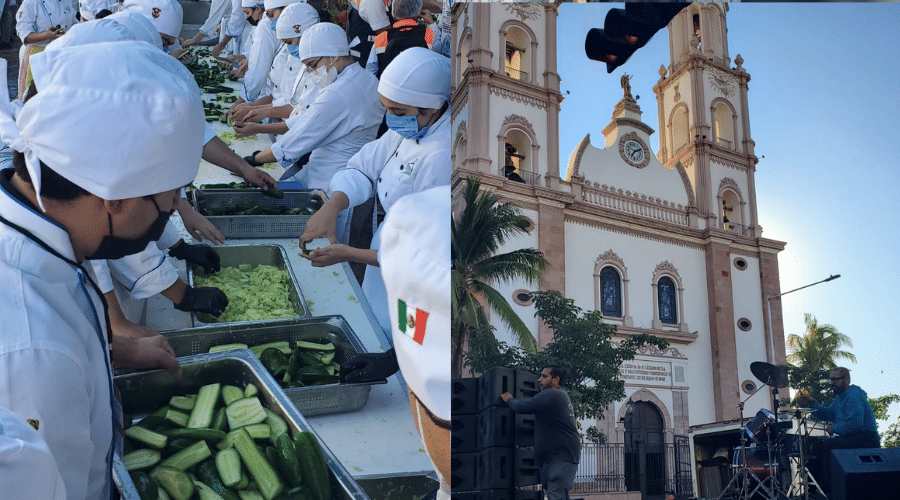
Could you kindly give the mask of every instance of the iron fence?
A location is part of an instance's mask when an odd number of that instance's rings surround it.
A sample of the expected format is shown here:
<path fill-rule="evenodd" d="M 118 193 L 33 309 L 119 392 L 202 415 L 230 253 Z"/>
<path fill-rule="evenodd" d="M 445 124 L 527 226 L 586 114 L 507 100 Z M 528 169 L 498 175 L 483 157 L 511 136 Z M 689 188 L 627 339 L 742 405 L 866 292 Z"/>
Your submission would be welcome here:
<path fill-rule="evenodd" d="M 675 490 L 679 497 L 693 494 L 693 484 L 691 476 L 692 461 L 690 455 L 688 438 L 684 436 L 676 436 L 673 442 L 644 447 L 614 443 L 587 443 L 583 445 L 579 467 L 572 493 L 599 493 L 633 491 L 641 491 L 649 495 L 661 495 L 666 490 Z"/>

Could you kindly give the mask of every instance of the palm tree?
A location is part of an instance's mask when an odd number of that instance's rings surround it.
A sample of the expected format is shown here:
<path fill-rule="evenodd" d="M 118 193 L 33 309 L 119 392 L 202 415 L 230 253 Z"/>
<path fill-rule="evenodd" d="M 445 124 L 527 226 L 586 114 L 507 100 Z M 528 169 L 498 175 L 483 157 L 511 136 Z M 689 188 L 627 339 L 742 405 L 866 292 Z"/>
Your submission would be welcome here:
<path fill-rule="evenodd" d="M 804 320 L 806 327 L 804 334 L 790 334 L 787 339 L 787 345 L 789 352 L 786 359 L 789 363 L 791 370 L 792 387 L 808 391 L 813 397 L 821 402 L 826 402 L 831 399 L 827 384 L 828 370 L 838 367 L 835 360 L 844 359 L 856 363 L 856 356 L 848 351 L 841 349 L 845 346 L 849 348 L 853 346 L 850 338 L 836 329 L 832 324 L 819 324 L 815 317 L 806 312 Z"/>
<path fill-rule="evenodd" d="M 497 255 L 497 250 L 508 238 L 527 231 L 530 222 L 510 203 L 498 203 L 498 198 L 494 193 L 484 192 L 479 195 L 480 181 L 469 176 L 463 191 L 464 208 L 459 218 L 452 222 L 452 321 L 453 377 L 459 377 L 462 371 L 464 347 L 473 331 L 483 331 L 489 323 L 484 309 L 485 305 L 495 311 L 501 322 L 509 326 L 519 345 L 529 351 L 536 351 L 536 343 L 532 334 L 507 301 L 491 284 L 521 279 L 530 284 L 537 283 L 547 265 L 542 253 L 532 248 L 515 250 Z"/>

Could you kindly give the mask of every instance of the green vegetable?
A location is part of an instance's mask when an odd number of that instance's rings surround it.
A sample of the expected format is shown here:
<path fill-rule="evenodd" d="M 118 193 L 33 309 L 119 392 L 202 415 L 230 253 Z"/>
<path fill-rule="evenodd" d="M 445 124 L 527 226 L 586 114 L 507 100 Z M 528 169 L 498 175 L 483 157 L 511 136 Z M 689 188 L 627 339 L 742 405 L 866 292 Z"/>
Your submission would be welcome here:
<path fill-rule="evenodd" d="M 197 399 L 197 395 L 190 395 L 186 396 L 173 396 L 170 400 L 169 405 L 180 410 L 188 411 L 192 410 L 195 404 Z"/>
<path fill-rule="evenodd" d="M 282 476 L 289 485 L 296 487 L 301 485 L 301 470 L 296 451 L 293 442 L 287 434 L 281 434 L 274 439 L 275 451 L 277 452 L 278 468 L 282 472 Z"/>
<path fill-rule="evenodd" d="M 171 438 L 184 438 L 196 440 L 203 440 L 216 442 L 224 439 L 226 435 L 224 431 L 209 428 L 195 429 L 184 428 L 182 429 L 174 429 L 167 432 L 165 434 Z"/>
<path fill-rule="evenodd" d="M 278 199 L 284 199 L 284 193 L 278 187 L 270 186 L 269 185 L 268 189 L 262 190 L 261 191 L 263 195 Z"/>
<path fill-rule="evenodd" d="M 253 384 L 249 382 L 245 388 L 244 393 L 244 397 L 249 397 L 256 396 L 258 392 L 258 388 Z"/>
<path fill-rule="evenodd" d="M 159 495 L 158 493 L 159 487 L 156 482 L 146 473 L 139 471 L 130 472 L 130 477 L 136 488 L 141 499 L 142 500 L 157 500 Z"/>
<path fill-rule="evenodd" d="M 250 347 L 250 350 L 260 359 L 262 352 L 267 349 L 272 348 L 276 349 L 280 351 L 284 354 L 288 355 L 292 353 L 292 351 L 287 341 L 277 341 L 275 342 L 267 343 L 254 346 Z"/>
<path fill-rule="evenodd" d="M 226 415 L 230 429 L 236 429 L 243 426 L 253 424 L 260 423 L 266 420 L 266 415 L 258 398 L 254 397 L 249 397 L 231 403 L 226 409 Z"/>
<path fill-rule="evenodd" d="M 175 500 L 189 500 L 194 491 L 195 487 L 191 479 L 184 471 L 170 467 L 160 466 L 151 471 L 151 477 Z"/>
<path fill-rule="evenodd" d="M 288 363 L 288 357 L 284 353 L 277 349 L 271 348 L 267 348 L 260 356 L 260 361 L 269 373 L 276 379 L 281 376 L 287 371 Z"/>
<path fill-rule="evenodd" d="M 201 387 L 198 393 L 196 403 L 190 415 L 190 419 L 187 423 L 186 427 L 191 428 L 208 428 L 212 422 L 216 403 L 219 397 L 221 386 L 218 382 Z"/>
<path fill-rule="evenodd" d="M 248 264 L 243 264 L 238 267 L 223 267 L 216 275 L 206 276 L 195 274 L 194 279 L 196 287 L 209 286 L 220 288 L 229 299 L 229 303 L 222 315 L 209 322 L 224 322 L 266 320 L 296 317 L 300 315 L 290 299 L 294 285 L 287 270 L 278 269 L 273 266 L 260 265 L 254 268 Z M 201 319 L 206 321 L 206 316 Z"/>
<path fill-rule="evenodd" d="M 254 439 L 270 439 L 271 431 L 270 425 L 262 421 L 261 423 L 246 425 L 248 426 L 243 426 L 251 436 Z"/>
<path fill-rule="evenodd" d="M 212 453 L 205 441 L 197 441 L 196 443 L 164 460 L 160 465 L 178 469 L 185 470 L 198 463 L 210 457 Z"/>
<path fill-rule="evenodd" d="M 294 443 L 304 480 L 306 485 L 317 500 L 331 500 L 331 493 L 330 474 L 317 440 L 311 432 L 302 431 L 294 437 Z"/>
<path fill-rule="evenodd" d="M 179 452 L 185 449 L 194 444 L 198 440 L 184 437 L 170 439 L 166 447 L 166 452 L 169 454 L 174 454 Z"/>
<path fill-rule="evenodd" d="M 287 424 L 283 418 L 268 408 L 263 408 L 267 416 L 267 423 L 269 424 L 271 431 L 271 439 L 274 440 L 279 435 L 288 433 L 288 428 Z"/>
<path fill-rule="evenodd" d="M 207 485 L 205 483 L 198 481 L 194 481 L 195 488 L 198 493 L 199 500 L 224 500 L 222 496 L 217 493 Z"/>
<path fill-rule="evenodd" d="M 167 411 L 170 408 L 167 406 L 163 406 L 158 410 L 152 413 L 138 422 L 136 425 L 149 429 L 152 429 L 166 421 L 165 418 Z"/>
<path fill-rule="evenodd" d="M 218 472 L 224 485 L 230 487 L 237 485 L 240 481 L 241 477 L 241 464 L 239 456 L 236 450 L 232 448 L 228 448 L 219 452 L 216 456 L 215 460 L 215 464 Z"/>
<path fill-rule="evenodd" d="M 139 426 L 132 426 L 125 430 L 125 435 L 128 437 L 146 444 L 154 448 L 160 449 L 165 447 L 167 442 L 167 436 L 152 431 Z"/>
<path fill-rule="evenodd" d="M 189 419 L 189 415 L 180 411 L 170 408 L 167 411 L 165 416 L 166 420 L 180 427 L 185 427 L 187 424 Z"/>
<path fill-rule="evenodd" d="M 129 453 L 122 457 L 126 470 L 130 471 L 150 468 L 160 462 L 161 458 L 161 454 L 159 450 L 148 448 L 143 448 Z"/>
<path fill-rule="evenodd" d="M 273 468 L 266 460 L 248 433 L 240 428 L 234 442 L 234 446 L 256 483 L 265 500 L 272 500 L 284 490 L 284 485 Z"/>
<path fill-rule="evenodd" d="M 204 484 L 210 488 L 224 500 L 237 500 L 238 496 L 227 488 L 217 469 L 216 461 L 211 458 L 200 463 L 196 472 L 197 478 Z"/>

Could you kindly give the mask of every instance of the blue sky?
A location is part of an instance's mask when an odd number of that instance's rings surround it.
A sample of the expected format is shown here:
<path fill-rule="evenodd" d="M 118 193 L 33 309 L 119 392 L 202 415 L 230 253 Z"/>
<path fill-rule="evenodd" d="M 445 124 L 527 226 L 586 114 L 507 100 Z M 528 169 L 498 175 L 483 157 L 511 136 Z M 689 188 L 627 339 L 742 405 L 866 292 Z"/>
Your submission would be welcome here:
<path fill-rule="evenodd" d="M 900 214 L 892 211 L 900 206 L 900 167 L 895 149 L 900 145 L 900 46 L 895 35 L 900 22 L 900 3 L 732 3 L 727 18 L 730 57 L 743 56 L 743 67 L 751 76 L 748 92 L 751 134 L 760 160 L 756 172 L 758 214 L 764 237 L 787 242 L 787 247 L 779 256 L 781 291 L 788 291 L 840 273 L 841 278 L 782 297 L 785 333 L 802 333 L 804 313 L 813 313 L 821 323 L 830 323 L 853 339 L 857 364 L 848 363 L 853 381 L 872 397 L 900 391 L 900 328 L 894 319 L 900 308 Z M 604 64 L 586 59 L 583 40 L 590 27 L 602 27 L 606 11 L 623 4 L 562 4 L 558 20 L 558 66 L 564 98 L 560 114 L 560 167 L 564 171 L 573 148 L 589 132 L 597 146 L 602 146 L 601 131 L 609 122 L 613 107 L 623 94 L 618 80 L 624 71 L 631 75 L 632 94 L 639 95 L 644 122 L 657 130 L 656 97 L 651 88 L 659 80 L 658 69 L 669 64 L 668 31 L 663 30 L 611 75 Z M 900 405 L 891 406 L 892 422 L 900 413 Z M 652 135 L 651 148 L 658 152 L 657 134 Z"/>

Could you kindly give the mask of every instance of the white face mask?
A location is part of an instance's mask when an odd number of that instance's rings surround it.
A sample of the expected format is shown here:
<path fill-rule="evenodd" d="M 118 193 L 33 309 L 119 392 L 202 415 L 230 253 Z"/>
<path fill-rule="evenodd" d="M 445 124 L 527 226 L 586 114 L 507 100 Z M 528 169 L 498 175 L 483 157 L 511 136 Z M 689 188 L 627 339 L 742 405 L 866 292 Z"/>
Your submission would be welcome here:
<path fill-rule="evenodd" d="M 313 83 L 322 88 L 326 87 L 335 81 L 338 75 L 337 70 L 333 67 L 328 67 L 325 65 L 318 67 L 315 72 L 308 75 Z"/>

